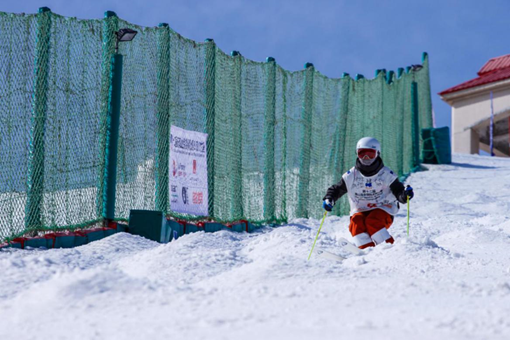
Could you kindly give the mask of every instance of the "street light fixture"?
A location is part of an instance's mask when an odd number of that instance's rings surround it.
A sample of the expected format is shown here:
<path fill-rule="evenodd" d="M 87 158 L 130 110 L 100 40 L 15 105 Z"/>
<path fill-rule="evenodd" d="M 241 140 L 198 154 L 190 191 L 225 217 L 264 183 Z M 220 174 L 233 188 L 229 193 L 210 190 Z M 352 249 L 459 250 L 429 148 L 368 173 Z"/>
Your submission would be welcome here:
<path fill-rule="evenodd" d="M 127 28 L 121 28 L 123 29 L 119 29 L 119 31 L 115 32 L 117 38 L 116 41 L 115 53 L 117 54 L 118 52 L 118 43 L 120 42 L 131 41 L 135 37 L 138 32 L 134 30 Z"/>

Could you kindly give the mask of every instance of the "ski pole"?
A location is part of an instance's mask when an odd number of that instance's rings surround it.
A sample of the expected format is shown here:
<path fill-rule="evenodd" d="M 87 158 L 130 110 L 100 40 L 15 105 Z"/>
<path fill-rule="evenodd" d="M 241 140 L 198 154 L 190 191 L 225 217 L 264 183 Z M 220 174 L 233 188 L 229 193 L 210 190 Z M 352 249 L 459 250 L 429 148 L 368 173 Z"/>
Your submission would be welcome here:
<path fill-rule="evenodd" d="M 309 255 L 308 260 L 309 260 L 312 254 L 315 244 L 317 240 L 322 227 L 324 221 L 327 214 L 327 211 L 325 211 L 318 231 L 315 239 L 311 250 Z"/>
<path fill-rule="evenodd" d="M 407 196 L 407 236 L 409 236 L 409 219 L 410 207 L 410 203 L 409 196 Z"/>

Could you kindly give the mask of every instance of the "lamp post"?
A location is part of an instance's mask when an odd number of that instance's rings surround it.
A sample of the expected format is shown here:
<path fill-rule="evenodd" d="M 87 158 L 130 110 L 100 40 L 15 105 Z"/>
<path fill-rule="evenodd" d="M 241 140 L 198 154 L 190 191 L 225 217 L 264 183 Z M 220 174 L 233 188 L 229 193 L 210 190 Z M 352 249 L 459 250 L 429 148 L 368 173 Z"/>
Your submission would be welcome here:
<path fill-rule="evenodd" d="M 118 46 L 119 42 L 131 41 L 136 35 L 137 31 L 127 28 L 123 28 L 115 32 L 116 37 L 115 52 L 112 57 L 111 62 L 110 87 L 108 103 L 107 129 L 105 163 L 105 177 L 106 182 L 104 194 L 103 218 L 107 224 L 115 218 L 115 206 L 117 167 L 117 154 L 120 119 L 121 94 L 122 78 L 123 56 L 118 53 Z"/>

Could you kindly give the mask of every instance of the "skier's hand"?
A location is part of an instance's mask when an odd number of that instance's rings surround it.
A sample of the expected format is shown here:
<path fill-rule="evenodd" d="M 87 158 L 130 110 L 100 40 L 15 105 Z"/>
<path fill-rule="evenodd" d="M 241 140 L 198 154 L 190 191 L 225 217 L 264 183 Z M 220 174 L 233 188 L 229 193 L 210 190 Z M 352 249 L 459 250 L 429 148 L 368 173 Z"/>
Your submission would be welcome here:
<path fill-rule="evenodd" d="M 334 205 L 334 202 L 332 200 L 328 199 L 327 199 L 323 201 L 323 207 L 326 211 L 331 212 Z"/>
<path fill-rule="evenodd" d="M 407 185 L 405 190 L 404 192 L 407 197 L 409 197 L 409 200 L 411 200 L 414 196 L 413 188 L 409 185 Z"/>

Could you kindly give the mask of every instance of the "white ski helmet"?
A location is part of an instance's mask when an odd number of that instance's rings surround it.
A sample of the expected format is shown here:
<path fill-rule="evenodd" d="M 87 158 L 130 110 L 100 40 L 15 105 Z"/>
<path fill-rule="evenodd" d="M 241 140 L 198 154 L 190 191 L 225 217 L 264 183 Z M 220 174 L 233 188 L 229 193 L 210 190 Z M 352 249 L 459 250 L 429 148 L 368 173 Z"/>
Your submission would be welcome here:
<path fill-rule="evenodd" d="M 380 144 L 378 140 L 372 137 L 365 137 L 360 139 L 357 143 L 356 148 L 356 153 L 357 153 L 359 149 L 373 149 L 377 151 L 378 155 L 380 155 L 381 149 Z"/>

